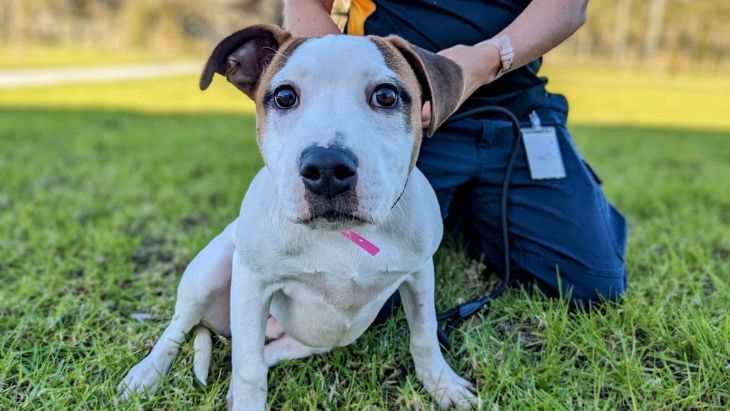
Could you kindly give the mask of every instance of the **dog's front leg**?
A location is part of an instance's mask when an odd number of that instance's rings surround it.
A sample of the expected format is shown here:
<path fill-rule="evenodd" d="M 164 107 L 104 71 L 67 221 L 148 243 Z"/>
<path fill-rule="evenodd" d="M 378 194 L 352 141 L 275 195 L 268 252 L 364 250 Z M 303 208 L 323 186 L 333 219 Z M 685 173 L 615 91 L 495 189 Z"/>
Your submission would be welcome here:
<path fill-rule="evenodd" d="M 475 397 L 472 393 L 473 385 L 456 374 L 446 362 L 440 350 L 437 335 L 437 325 L 434 296 L 435 286 L 433 260 L 429 259 L 420 270 L 412 275 L 399 289 L 411 333 L 410 342 L 411 355 L 414 361 L 417 377 L 442 408 L 471 408 L 475 401 Z"/>
<path fill-rule="evenodd" d="M 230 306 L 232 350 L 232 377 L 228 397 L 229 407 L 236 411 L 250 410 L 261 411 L 265 410 L 267 397 L 267 377 L 268 369 L 264 357 L 265 331 L 270 306 L 272 291 L 264 286 L 236 253 L 234 257 L 231 284 L 231 302 Z"/>

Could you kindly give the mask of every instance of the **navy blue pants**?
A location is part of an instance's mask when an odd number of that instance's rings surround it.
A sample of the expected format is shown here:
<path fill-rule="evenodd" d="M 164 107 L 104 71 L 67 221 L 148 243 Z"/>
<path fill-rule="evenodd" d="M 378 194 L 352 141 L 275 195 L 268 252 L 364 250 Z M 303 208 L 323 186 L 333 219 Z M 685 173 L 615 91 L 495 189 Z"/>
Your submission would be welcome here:
<path fill-rule="evenodd" d="M 513 278 L 536 285 L 546 294 L 568 296 L 575 302 L 591 303 L 601 300 L 617 300 L 626 289 L 626 271 L 624 262 L 627 228 L 624 218 L 606 199 L 600 187 L 600 180 L 582 158 L 566 128 L 568 107 L 566 99 L 560 95 L 549 95 L 545 104 L 536 111 L 543 126 L 555 127 L 567 176 L 563 179 L 531 180 L 524 148 L 517 158 L 510 182 L 508 209 L 511 261 Z M 426 176 L 435 190 L 448 231 L 463 241 L 472 256 L 482 259 L 489 268 L 501 273 L 503 269 L 503 251 L 500 201 L 502 184 L 514 137 L 511 122 L 496 118 L 470 118 L 445 124 L 432 138 L 424 138 L 417 166 Z M 530 122 L 521 123 L 520 127 L 530 127 Z"/>

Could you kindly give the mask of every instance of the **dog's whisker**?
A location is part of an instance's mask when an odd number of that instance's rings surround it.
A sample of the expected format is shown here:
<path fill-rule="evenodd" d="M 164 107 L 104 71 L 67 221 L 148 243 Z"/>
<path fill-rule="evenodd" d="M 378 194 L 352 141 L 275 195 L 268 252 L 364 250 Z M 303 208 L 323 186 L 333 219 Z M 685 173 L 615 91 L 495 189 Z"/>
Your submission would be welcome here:
<path fill-rule="evenodd" d="M 277 49 L 275 49 L 271 47 L 263 47 L 263 49 L 271 51 L 276 55 L 280 56 L 282 58 L 286 61 L 288 61 L 288 56 L 284 54 Z"/>

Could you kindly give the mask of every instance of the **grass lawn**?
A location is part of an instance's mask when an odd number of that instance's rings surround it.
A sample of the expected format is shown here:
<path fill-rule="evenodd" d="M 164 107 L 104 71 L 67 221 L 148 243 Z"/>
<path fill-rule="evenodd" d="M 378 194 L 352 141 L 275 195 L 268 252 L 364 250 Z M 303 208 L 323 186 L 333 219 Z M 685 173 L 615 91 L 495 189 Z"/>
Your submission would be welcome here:
<path fill-rule="evenodd" d="M 181 272 L 194 254 L 235 216 L 248 183 L 261 165 L 254 137 L 254 119 L 248 104 L 218 81 L 211 94 L 196 92 L 194 78 L 187 77 L 146 82 L 0 91 L 0 409 L 222 409 L 230 375 L 230 340 L 214 337 L 214 356 L 208 388 L 193 384 L 191 342 L 184 344 L 169 376 L 154 396 L 119 405 L 115 388 L 126 371 L 146 354 L 169 321 Z M 677 90 L 646 81 L 641 87 L 656 89 L 651 106 L 645 106 L 642 91 L 624 102 L 618 94 L 590 92 L 607 88 L 589 72 L 582 88 L 556 73 L 573 101 L 573 135 L 585 156 L 603 178 L 608 196 L 626 215 L 631 226 L 627 259 L 630 289 L 623 303 L 590 313 L 569 311 L 566 302 L 511 290 L 487 312 L 463 325 L 447 358 L 460 373 L 476 383 L 485 409 L 727 409 L 730 405 L 730 131 L 726 113 L 719 124 L 707 124 L 699 107 L 683 118 L 671 111 L 665 128 L 655 126 L 662 114 L 649 107 L 665 107 Z M 278 365 L 269 375 L 271 409 L 431 409 L 432 403 L 415 378 L 407 346 L 407 327 L 402 313 L 385 325 L 367 333 L 353 345 L 324 355 Z M 437 253 L 437 305 L 441 310 L 484 289 L 473 265 L 456 249 Z M 718 112 L 725 96 L 702 98 L 701 94 L 688 103 L 713 102 L 706 110 Z M 600 105 L 620 100 L 619 114 L 601 116 Z M 151 313 L 151 319 L 141 323 L 130 318 L 133 313 Z"/>
<path fill-rule="evenodd" d="M 182 57 L 173 55 L 167 56 L 141 52 L 134 52 L 127 50 L 107 50 L 79 47 L 75 48 L 67 47 L 42 47 L 35 45 L 30 47 L 16 47 L 0 46 L 0 69 L 48 68 L 53 67 L 92 66 L 170 61 Z"/>

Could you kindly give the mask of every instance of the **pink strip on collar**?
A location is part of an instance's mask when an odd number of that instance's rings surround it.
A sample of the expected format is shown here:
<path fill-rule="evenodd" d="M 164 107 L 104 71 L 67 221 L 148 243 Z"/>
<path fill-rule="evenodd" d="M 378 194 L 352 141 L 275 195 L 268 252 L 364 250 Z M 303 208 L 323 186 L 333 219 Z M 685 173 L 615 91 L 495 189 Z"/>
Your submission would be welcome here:
<path fill-rule="evenodd" d="M 377 255 L 381 251 L 378 247 L 369 241 L 359 234 L 351 230 L 339 230 L 340 233 L 347 238 L 373 256 Z"/>

